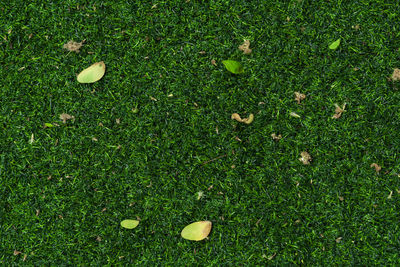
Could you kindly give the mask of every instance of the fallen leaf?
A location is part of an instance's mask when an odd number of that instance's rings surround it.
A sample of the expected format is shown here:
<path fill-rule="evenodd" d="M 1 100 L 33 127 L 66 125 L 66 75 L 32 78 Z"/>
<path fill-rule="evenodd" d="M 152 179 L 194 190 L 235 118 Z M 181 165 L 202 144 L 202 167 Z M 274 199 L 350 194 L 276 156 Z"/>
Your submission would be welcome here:
<path fill-rule="evenodd" d="M 342 239 L 342 237 L 338 237 L 335 241 L 338 243 L 340 243 Z"/>
<path fill-rule="evenodd" d="M 272 133 L 271 136 L 273 139 L 273 140 L 277 140 L 277 141 L 281 139 L 282 138 L 281 134 L 277 135 L 274 133 Z"/>
<path fill-rule="evenodd" d="M 29 141 L 29 142 L 31 145 L 34 141 L 34 135 L 32 132 L 31 137 Z"/>
<path fill-rule="evenodd" d="M 379 164 L 373 163 L 369 166 L 375 168 L 376 173 L 379 173 L 381 169 L 381 166 L 377 165 Z"/>
<path fill-rule="evenodd" d="M 129 229 L 133 229 L 137 227 L 139 223 L 139 221 L 137 220 L 126 219 L 126 220 L 121 221 L 121 223 L 120 223 L 123 228 Z"/>
<path fill-rule="evenodd" d="M 93 64 L 79 73 L 77 77 L 77 81 L 80 83 L 93 83 L 99 80 L 104 76 L 106 67 L 103 61 L 101 61 Z"/>
<path fill-rule="evenodd" d="M 387 199 L 391 199 L 392 197 L 393 191 L 390 191 L 389 195 L 388 195 Z"/>
<path fill-rule="evenodd" d="M 79 53 L 80 51 L 80 49 L 85 41 L 84 39 L 83 41 L 78 43 L 79 42 L 75 42 L 71 40 L 71 41 L 67 42 L 69 43 L 64 44 L 63 48 L 69 50 L 67 51 Z"/>
<path fill-rule="evenodd" d="M 14 256 L 21 254 L 22 252 L 15 250 L 14 249 L 13 255 L 16 255 Z"/>
<path fill-rule="evenodd" d="M 74 116 L 68 115 L 70 114 L 63 113 L 62 114 L 61 113 L 59 117 L 63 122 L 64 124 L 68 121 L 66 120 L 75 119 Z"/>
<path fill-rule="evenodd" d="M 250 47 L 250 41 L 248 40 L 244 40 L 244 43 L 238 47 L 239 49 L 239 50 L 243 51 L 244 54 L 251 54 L 252 50 L 253 49 L 248 48 Z"/>
<path fill-rule="evenodd" d="M 197 200 L 200 200 L 204 195 L 203 191 L 199 191 L 198 193 L 197 191 Z"/>
<path fill-rule="evenodd" d="M 332 117 L 332 118 L 337 119 L 341 117 L 342 113 L 346 111 L 345 109 L 346 103 L 344 103 L 342 107 L 341 107 L 336 104 L 335 103 L 336 110 L 335 108 L 335 113 Z"/>
<path fill-rule="evenodd" d="M 231 115 L 231 119 L 233 119 L 239 122 L 242 122 L 248 124 L 252 123 L 254 119 L 254 115 L 252 114 L 250 114 L 248 118 L 246 118 L 242 119 L 238 113 L 234 113 Z"/>
<path fill-rule="evenodd" d="M 329 49 L 334 50 L 335 50 L 339 47 L 341 40 L 340 38 L 338 39 L 329 45 Z"/>
<path fill-rule="evenodd" d="M 239 62 L 232 60 L 224 60 L 222 62 L 228 71 L 234 74 L 239 74 L 244 72 L 244 70 L 240 62 Z"/>
<path fill-rule="evenodd" d="M 299 105 L 303 99 L 304 100 L 306 97 L 307 96 L 299 92 L 295 92 L 295 100 L 296 100 Z"/>
<path fill-rule="evenodd" d="M 212 221 L 198 221 L 200 222 L 195 222 L 188 225 L 182 230 L 181 235 L 184 239 L 195 241 L 199 241 L 205 239 L 209 234 L 211 230 L 212 225 Z"/>
<path fill-rule="evenodd" d="M 397 81 L 400 80 L 400 69 L 396 68 L 395 68 L 391 77 L 391 78 L 393 81 Z"/>
<path fill-rule="evenodd" d="M 211 63 L 212 65 L 217 66 L 216 62 L 213 58 L 211 61 Z"/>
<path fill-rule="evenodd" d="M 312 160 L 311 156 L 307 152 L 303 151 L 302 153 L 301 151 L 301 158 L 298 159 L 305 165 L 309 165 L 311 160 Z"/>
<path fill-rule="evenodd" d="M 353 29 L 358 30 L 360 29 L 360 25 L 358 23 L 357 25 L 353 25 L 352 27 Z"/>
<path fill-rule="evenodd" d="M 295 112 L 291 112 L 289 115 L 293 117 L 300 118 L 300 117 L 301 116 L 296 113 Z"/>

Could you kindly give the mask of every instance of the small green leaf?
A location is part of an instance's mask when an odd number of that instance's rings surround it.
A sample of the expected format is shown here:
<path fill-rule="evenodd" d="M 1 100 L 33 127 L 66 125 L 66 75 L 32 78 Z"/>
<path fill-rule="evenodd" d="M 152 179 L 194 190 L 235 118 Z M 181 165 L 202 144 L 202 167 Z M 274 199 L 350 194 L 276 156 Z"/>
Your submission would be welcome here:
<path fill-rule="evenodd" d="M 44 123 L 45 128 L 46 127 L 50 127 L 48 128 L 53 127 L 55 126 L 51 123 Z"/>
<path fill-rule="evenodd" d="M 341 40 L 340 38 L 338 39 L 329 45 L 329 49 L 334 50 L 335 50 L 339 47 Z"/>
<path fill-rule="evenodd" d="M 195 241 L 199 241 L 202 240 L 208 236 L 211 230 L 212 225 L 212 221 L 199 221 L 188 225 L 182 230 L 181 235 L 184 239 Z"/>
<path fill-rule="evenodd" d="M 244 71 L 243 67 L 242 67 L 241 63 L 233 60 L 224 60 L 222 62 L 226 68 L 226 69 L 232 73 L 237 74 L 243 73 Z"/>
<path fill-rule="evenodd" d="M 78 76 L 77 77 L 78 82 L 81 83 L 93 83 L 101 79 L 103 76 L 105 72 L 105 65 L 103 61 L 95 63 L 81 72 L 80 72 Z"/>
<path fill-rule="evenodd" d="M 139 223 L 139 221 L 137 220 L 126 219 L 121 222 L 121 226 L 127 229 L 133 229 L 137 227 Z"/>

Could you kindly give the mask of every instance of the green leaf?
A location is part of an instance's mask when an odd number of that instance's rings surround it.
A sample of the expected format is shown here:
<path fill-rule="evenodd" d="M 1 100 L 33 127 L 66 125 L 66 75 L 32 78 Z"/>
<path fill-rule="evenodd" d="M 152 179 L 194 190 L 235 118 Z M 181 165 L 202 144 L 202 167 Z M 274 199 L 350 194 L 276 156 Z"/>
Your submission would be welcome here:
<path fill-rule="evenodd" d="M 121 226 L 127 229 L 133 229 L 137 227 L 139 223 L 139 221 L 137 220 L 126 219 L 121 222 Z"/>
<path fill-rule="evenodd" d="M 242 67 L 241 63 L 233 60 L 224 60 L 222 62 L 226 68 L 226 69 L 232 73 L 237 74 L 243 73 L 244 71 L 243 67 Z"/>
<path fill-rule="evenodd" d="M 212 221 L 199 221 L 188 225 L 182 230 L 181 235 L 184 239 L 195 241 L 199 241 L 202 240 L 208 236 L 211 230 L 212 225 Z"/>
<path fill-rule="evenodd" d="M 46 127 L 50 127 L 48 128 L 53 127 L 55 126 L 51 123 L 44 123 L 45 128 Z"/>
<path fill-rule="evenodd" d="M 80 72 L 78 76 L 77 77 L 78 82 L 81 83 L 93 83 L 101 79 L 103 76 L 105 72 L 105 65 L 103 61 L 95 63 L 81 72 Z"/>
<path fill-rule="evenodd" d="M 334 50 L 335 50 L 339 47 L 341 40 L 340 38 L 338 39 L 329 45 L 329 49 Z"/>

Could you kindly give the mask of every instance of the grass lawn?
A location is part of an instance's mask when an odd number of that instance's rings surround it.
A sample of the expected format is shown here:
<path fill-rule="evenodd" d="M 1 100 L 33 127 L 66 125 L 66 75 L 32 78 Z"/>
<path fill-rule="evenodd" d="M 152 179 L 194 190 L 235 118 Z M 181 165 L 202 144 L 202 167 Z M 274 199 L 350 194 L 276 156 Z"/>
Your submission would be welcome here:
<path fill-rule="evenodd" d="M 39 266 L 68 265 L 174 265 L 227 266 L 304 264 L 309 265 L 394 265 L 400 263 L 400 165 L 400 84 L 392 74 L 400 65 L 400 1 L 244 1 L 118 1 L 32 1 L 12 0 L 0 2 L 0 265 L 25 264 Z M 212 221 L 212 230 L 207 239 L 197 242 L 183 239 L 180 234 L 185 225 L 202 220 Z M 77 83 L 76 75 L 92 64 L 103 60 L 107 71 L 101 80 L 91 84 Z M 228 58 L 242 63 L 245 73 L 235 75 L 226 70 L 222 62 Z M 121 227 L 120 222 L 125 219 L 141 220 L 137 228 L 130 230 Z M 250 125 L 230 119 L 234 112 L 245 118 L 254 113 L 254 120 Z M 72 40 L 83 43 L 79 53 L 65 49 L 63 45 Z M 245 54 L 238 48 L 246 40 L 250 40 L 251 54 Z M 312 158 L 310 163 L 300 161 L 302 152 L 307 152 Z M 337 49 L 329 49 L 329 45 L 340 38 L 341 42 Z M 295 91 L 304 94 L 306 99 L 295 101 Z M 59 116 L 65 113 L 74 117 L 63 122 Z M 337 114 L 335 104 L 345 109 Z"/>

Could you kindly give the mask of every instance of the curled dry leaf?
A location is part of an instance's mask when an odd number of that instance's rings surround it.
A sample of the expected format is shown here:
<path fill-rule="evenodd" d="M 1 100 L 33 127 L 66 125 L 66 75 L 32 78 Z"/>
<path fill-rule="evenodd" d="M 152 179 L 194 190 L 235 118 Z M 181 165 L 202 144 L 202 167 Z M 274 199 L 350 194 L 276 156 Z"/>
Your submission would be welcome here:
<path fill-rule="evenodd" d="M 216 61 L 215 59 L 212 59 L 211 62 L 212 65 L 217 66 Z"/>
<path fill-rule="evenodd" d="M 299 92 L 295 92 L 295 100 L 296 100 L 299 105 L 303 99 L 304 100 L 306 97 L 307 96 Z"/>
<path fill-rule="evenodd" d="M 332 118 L 337 119 L 341 117 L 342 113 L 346 111 L 345 109 L 346 103 L 344 103 L 342 107 L 341 107 L 336 104 L 335 103 L 336 110 L 335 108 L 335 113 L 332 117 Z"/>
<path fill-rule="evenodd" d="M 277 135 L 274 133 L 272 133 L 271 136 L 273 139 L 273 140 L 277 140 L 278 141 L 282 138 L 281 134 Z"/>
<path fill-rule="evenodd" d="M 301 158 L 298 159 L 305 165 L 309 165 L 311 160 L 312 160 L 311 156 L 307 152 L 303 151 L 302 153 L 301 151 Z"/>
<path fill-rule="evenodd" d="M 65 113 L 61 113 L 63 114 L 60 114 L 59 118 L 64 122 L 62 123 L 66 123 L 68 121 L 66 120 L 75 119 L 75 117 Z"/>
<path fill-rule="evenodd" d="M 83 41 L 78 43 L 79 42 L 75 42 L 72 40 L 68 42 L 69 43 L 64 44 L 63 48 L 69 50 L 67 51 L 79 53 L 80 51 L 80 49 L 85 41 L 84 39 Z"/>
<path fill-rule="evenodd" d="M 242 122 L 248 124 L 252 123 L 254 119 L 254 115 L 252 114 L 250 114 L 248 118 L 246 118 L 242 119 L 238 113 L 234 113 L 231 115 L 231 119 L 233 119 L 239 122 Z"/>
<path fill-rule="evenodd" d="M 244 43 L 238 47 L 239 49 L 239 50 L 243 51 L 244 54 L 251 54 L 252 50 L 253 49 L 248 48 L 250 47 L 250 41 L 248 40 L 244 40 Z"/>
<path fill-rule="evenodd" d="M 380 172 L 381 168 L 381 166 L 377 165 L 379 164 L 373 163 L 369 166 L 372 168 L 375 168 L 375 170 L 377 173 Z"/>
<path fill-rule="evenodd" d="M 395 68 L 391 77 L 392 81 L 399 81 L 400 79 L 400 69 L 396 68 Z"/>

